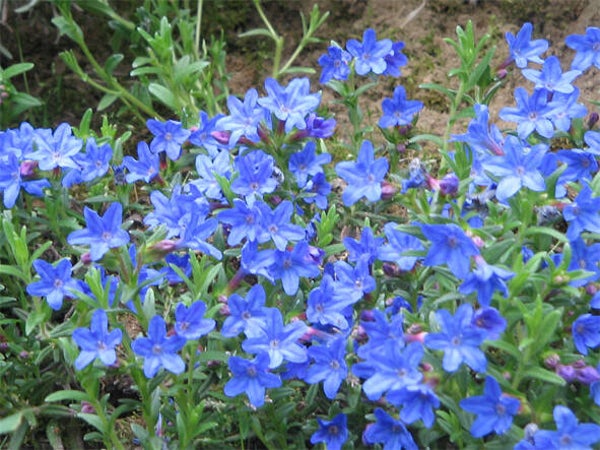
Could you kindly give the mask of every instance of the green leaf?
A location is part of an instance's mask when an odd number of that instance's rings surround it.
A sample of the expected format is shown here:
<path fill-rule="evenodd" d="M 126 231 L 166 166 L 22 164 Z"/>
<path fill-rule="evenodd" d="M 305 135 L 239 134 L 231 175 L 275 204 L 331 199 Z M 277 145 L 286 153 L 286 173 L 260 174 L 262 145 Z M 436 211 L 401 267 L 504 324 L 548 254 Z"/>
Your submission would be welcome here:
<path fill-rule="evenodd" d="M 69 38 L 78 43 L 84 42 L 83 33 L 81 29 L 73 19 L 69 20 L 63 16 L 57 16 L 52 19 L 52 23 L 59 29 L 60 35 L 67 35 Z"/>
<path fill-rule="evenodd" d="M 0 420 L 0 434 L 5 434 L 13 432 L 18 428 L 22 421 L 23 417 L 23 412 L 21 411 L 1 419 Z"/>
<path fill-rule="evenodd" d="M 101 419 L 96 415 L 95 414 L 83 413 L 79 412 L 81 413 L 77 413 L 77 416 L 95 428 L 102 433 L 106 432 L 104 425 Z"/>
<path fill-rule="evenodd" d="M 60 390 L 53 393 L 47 396 L 44 400 L 46 402 L 57 402 L 65 400 L 73 400 L 78 402 L 90 400 L 88 396 L 85 392 L 74 390 Z"/>
<path fill-rule="evenodd" d="M 150 83 L 148 89 L 152 95 L 153 95 L 160 101 L 165 105 L 170 108 L 174 111 L 179 111 L 178 103 L 175 97 L 171 91 L 164 86 L 156 83 Z"/>
<path fill-rule="evenodd" d="M 5 69 L 4 70 L 0 69 L 0 73 L 1 77 L 0 79 L 7 80 L 15 76 L 28 71 L 34 67 L 33 63 L 23 62 L 25 63 L 20 63 L 12 65 Z"/>
<path fill-rule="evenodd" d="M 555 373 L 551 371 L 544 369 L 540 367 L 532 367 L 524 372 L 524 377 L 537 379 L 545 382 L 562 386 L 566 386 L 566 381 L 561 377 Z"/>
<path fill-rule="evenodd" d="M 109 74 L 112 75 L 113 72 L 118 64 L 124 59 L 124 55 L 119 53 L 120 54 L 113 54 L 109 57 L 107 59 L 104 66 L 105 71 Z"/>
<path fill-rule="evenodd" d="M 45 308 L 41 310 L 43 311 L 38 311 L 30 313 L 27 317 L 25 327 L 26 335 L 30 335 L 33 330 L 41 323 L 47 321 L 50 317 L 50 311 Z"/>
<path fill-rule="evenodd" d="M 239 34 L 238 37 L 243 38 L 258 36 L 262 36 L 271 38 L 275 38 L 272 33 L 270 33 L 267 29 L 261 28 L 259 29 L 255 29 Z"/>
<path fill-rule="evenodd" d="M 103 111 L 104 110 L 114 103 L 114 102 L 120 97 L 116 95 L 111 93 L 107 93 L 102 97 L 97 106 L 97 110 L 99 111 Z"/>

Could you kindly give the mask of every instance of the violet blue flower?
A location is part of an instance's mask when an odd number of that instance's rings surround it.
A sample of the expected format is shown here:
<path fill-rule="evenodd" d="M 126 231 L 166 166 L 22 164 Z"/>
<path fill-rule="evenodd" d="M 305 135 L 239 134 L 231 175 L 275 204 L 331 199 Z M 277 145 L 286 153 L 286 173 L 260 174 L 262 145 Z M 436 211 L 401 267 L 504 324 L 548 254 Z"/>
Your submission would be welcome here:
<path fill-rule="evenodd" d="M 362 76 L 366 75 L 371 71 L 376 74 L 382 74 L 387 68 L 385 57 L 389 55 L 393 46 L 393 42 L 389 39 L 384 39 L 377 42 L 376 33 L 373 29 L 369 28 L 363 32 L 363 41 L 361 42 L 355 39 L 351 39 L 347 42 L 346 47 L 348 51 L 355 59 L 355 70 L 357 74 Z"/>
<path fill-rule="evenodd" d="M 69 259 L 62 259 L 54 265 L 40 259 L 36 259 L 32 264 L 38 275 L 40 275 L 40 280 L 30 283 L 26 289 L 29 295 L 41 297 L 46 297 L 46 301 L 53 310 L 59 310 L 62 305 L 64 297 L 74 297 L 73 291 L 79 291 L 79 284 L 76 280 L 72 278 L 72 265 Z"/>
<path fill-rule="evenodd" d="M 596 27 L 587 27 L 585 35 L 578 35 L 574 34 L 566 37 L 565 41 L 566 45 L 577 52 L 576 53 L 570 68 L 577 70 L 584 71 L 593 65 L 597 68 L 600 68 L 600 28 Z"/>
<path fill-rule="evenodd" d="M 327 450 L 342 450 L 343 445 L 347 441 L 349 434 L 347 426 L 347 418 L 345 414 L 341 413 L 337 415 L 330 421 L 317 418 L 319 429 L 313 433 L 310 440 L 311 444 L 325 443 Z"/>
<path fill-rule="evenodd" d="M 531 40 L 533 27 L 531 23 L 525 23 L 518 32 L 516 36 L 509 32 L 504 35 L 508 44 L 510 54 L 509 59 L 510 61 L 514 60 L 517 67 L 521 69 L 527 66 L 528 61 L 534 62 L 540 64 L 544 62 L 539 56 L 547 50 L 549 45 L 547 40 L 543 39 Z"/>
<path fill-rule="evenodd" d="M 423 102 L 416 100 L 407 100 L 405 88 L 402 86 L 397 86 L 394 91 L 392 98 L 384 98 L 382 102 L 383 115 L 379 120 L 378 125 L 383 128 L 395 126 L 405 126 L 411 124 L 415 115 L 423 108 Z"/>
<path fill-rule="evenodd" d="M 281 386 L 282 382 L 279 375 L 271 373 L 269 369 L 269 356 L 265 353 L 260 353 L 253 360 L 249 360 L 236 356 L 230 356 L 228 363 L 233 376 L 224 386 L 224 392 L 227 397 L 234 397 L 245 392 L 249 400 L 250 404 L 257 408 L 262 406 L 265 401 L 265 392 L 267 388 L 275 388 Z"/>
<path fill-rule="evenodd" d="M 99 309 L 93 313 L 91 321 L 90 328 L 78 328 L 73 331 L 73 339 L 80 348 L 81 351 L 74 364 L 77 370 L 81 370 L 98 358 L 107 366 L 115 364 L 117 357 L 115 347 L 121 343 L 122 337 L 122 331 L 119 329 L 115 329 L 108 333 L 108 317 L 104 310 Z"/>

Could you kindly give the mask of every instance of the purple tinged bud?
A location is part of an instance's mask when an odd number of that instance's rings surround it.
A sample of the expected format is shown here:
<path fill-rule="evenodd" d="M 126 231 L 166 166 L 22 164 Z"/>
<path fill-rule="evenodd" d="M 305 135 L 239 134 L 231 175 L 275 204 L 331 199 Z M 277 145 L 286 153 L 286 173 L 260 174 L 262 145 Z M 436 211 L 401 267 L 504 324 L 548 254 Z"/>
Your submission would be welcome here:
<path fill-rule="evenodd" d="M 213 131 L 209 134 L 221 144 L 226 146 L 229 142 L 231 133 L 226 131 Z"/>
<path fill-rule="evenodd" d="M 388 182 L 384 181 L 381 184 L 381 199 L 384 200 L 388 200 L 392 198 L 397 192 L 397 188 L 393 185 Z"/>
<path fill-rule="evenodd" d="M 38 165 L 38 161 L 30 160 L 25 160 L 27 161 L 23 161 L 20 165 L 20 175 L 23 177 L 33 176 L 34 172 Z"/>
<path fill-rule="evenodd" d="M 92 260 L 90 252 L 87 252 L 81 255 L 81 261 L 84 265 L 88 265 L 92 264 L 93 260 Z"/>
<path fill-rule="evenodd" d="M 586 362 L 580 359 L 570 364 L 576 369 L 581 369 L 586 367 Z"/>
<path fill-rule="evenodd" d="M 501 68 L 497 71 L 496 75 L 497 79 L 501 80 L 505 78 L 507 76 L 508 72 L 506 69 L 502 68 Z"/>
<path fill-rule="evenodd" d="M 458 178 L 455 174 L 451 173 L 444 176 L 439 182 L 440 192 L 445 195 L 453 196 L 458 192 L 459 182 Z"/>
<path fill-rule="evenodd" d="M 595 295 L 598 291 L 598 286 L 594 284 L 590 283 L 585 286 L 585 290 L 588 295 Z"/>
<path fill-rule="evenodd" d="M 363 310 L 360 314 L 360 319 L 361 321 L 370 322 L 374 322 L 375 320 L 375 316 L 372 310 Z"/>
<path fill-rule="evenodd" d="M 402 154 L 406 152 L 407 148 L 405 144 L 400 143 L 396 145 L 396 150 L 400 153 Z"/>
<path fill-rule="evenodd" d="M 552 354 L 545 359 L 544 362 L 547 367 L 553 369 L 557 367 L 557 366 L 560 362 L 560 358 L 558 354 Z"/>
<path fill-rule="evenodd" d="M 600 117 L 600 115 L 596 112 L 592 112 L 589 117 L 588 120 L 588 128 L 591 129 L 593 128 L 595 124 L 599 121 Z"/>
<path fill-rule="evenodd" d="M 382 269 L 385 275 L 391 277 L 400 277 L 403 272 L 398 268 L 396 264 L 391 263 L 387 262 L 383 262 Z"/>
<path fill-rule="evenodd" d="M 20 358 L 25 359 L 29 358 L 29 352 L 28 352 L 24 350 L 20 352 L 19 355 Z"/>
<path fill-rule="evenodd" d="M 569 365 L 558 364 L 555 370 L 556 374 L 563 378 L 564 380 L 568 382 L 572 382 L 575 380 L 576 374 L 576 369 Z"/>
<path fill-rule="evenodd" d="M 586 366 L 576 371 L 576 380 L 584 384 L 589 385 L 595 382 L 600 381 L 600 374 L 597 369 L 591 366 Z"/>
<path fill-rule="evenodd" d="M 84 413 L 91 414 L 95 414 L 96 411 L 93 405 L 86 401 L 82 401 L 81 406 L 81 412 Z"/>

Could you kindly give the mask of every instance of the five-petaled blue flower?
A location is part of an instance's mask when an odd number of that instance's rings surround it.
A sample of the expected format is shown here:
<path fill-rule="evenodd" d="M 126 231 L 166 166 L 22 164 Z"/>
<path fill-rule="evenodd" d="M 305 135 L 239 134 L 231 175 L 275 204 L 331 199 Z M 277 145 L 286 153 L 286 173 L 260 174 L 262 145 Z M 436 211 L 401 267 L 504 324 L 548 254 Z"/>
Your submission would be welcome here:
<path fill-rule="evenodd" d="M 346 80 L 350 73 L 350 62 L 352 59 L 352 55 L 338 46 L 329 46 L 327 54 L 321 55 L 318 60 L 318 64 L 322 66 L 322 73 L 319 80 L 322 84 L 326 83 L 332 79 L 339 80 Z"/>
<path fill-rule="evenodd" d="M 366 140 L 362 144 L 356 162 L 352 161 L 344 161 L 337 164 L 335 168 L 337 174 L 348 184 L 342 195 L 343 202 L 346 206 L 350 206 L 357 202 L 363 196 L 373 203 L 380 200 L 382 191 L 381 184 L 387 173 L 389 166 L 387 159 L 383 158 L 375 159 L 373 146 L 370 141 Z"/>
<path fill-rule="evenodd" d="M 347 418 L 345 414 L 341 413 L 337 415 L 330 421 L 317 418 L 319 429 L 312 435 L 310 440 L 311 444 L 324 443 L 326 446 L 327 450 L 341 450 L 349 435 L 347 424 Z"/>
<path fill-rule="evenodd" d="M 104 310 L 99 309 L 93 313 L 91 321 L 90 328 L 78 328 L 73 331 L 73 339 L 82 350 L 75 361 L 75 369 L 81 370 L 98 358 L 106 365 L 111 365 L 115 363 L 117 359 L 115 348 L 122 341 L 122 331 L 119 329 L 115 329 L 108 333 L 108 317 Z"/>
<path fill-rule="evenodd" d="M 28 294 L 33 296 L 46 297 L 46 301 L 52 309 L 57 310 L 61 308 L 64 297 L 74 297 L 72 290 L 79 291 L 79 285 L 77 281 L 71 277 L 72 267 L 71 262 L 67 259 L 63 259 L 54 265 L 40 259 L 33 261 L 33 267 L 40 276 L 40 280 L 30 283 L 26 289 Z"/>
<path fill-rule="evenodd" d="M 521 69 L 527 66 L 528 61 L 534 62 L 540 64 L 544 62 L 539 56 L 548 49 L 548 42 L 544 39 L 531 40 L 531 38 L 533 27 L 531 23 L 525 23 L 519 31 L 516 36 L 509 32 L 505 33 L 505 37 L 509 47 L 509 59 L 510 61 L 514 60 L 517 67 Z"/>
<path fill-rule="evenodd" d="M 516 415 L 520 407 L 520 401 L 517 399 L 502 393 L 500 386 L 496 380 L 491 376 L 487 376 L 485 382 L 483 395 L 466 398 L 460 401 L 461 408 L 468 412 L 478 415 L 471 427 L 470 432 L 473 437 L 479 438 L 493 432 L 497 434 L 504 434 L 510 429 L 514 415 Z"/>
<path fill-rule="evenodd" d="M 139 337 L 134 340 L 132 344 L 132 349 L 135 354 L 144 358 L 144 362 L 143 367 L 146 378 L 153 378 L 161 367 L 175 374 L 179 374 L 183 372 L 185 368 L 185 364 L 183 360 L 177 353 L 186 344 L 186 338 L 179 335 L 167 336 L 165 320 L 160 316 L 156 315 L 150 321 L 148 327 L 148 337 Z"/>
<path fill-rule="evenodd" d="M 182 145 L 187 140 L 191 133 L 189 130 L 183 128 L 181 122 L 172 120 L 168 120 L 163 122 L 153 119 L 149 119 L 146 124 L 148 128 L 152 133 L 154 137 L 150 145 L 150 150 L 155 153 L 165 152 L 169 159 L 176 160 L 180 157 Z"/>
<path fill-rule="evenodd" d="M 122 205 L 116 201 L 110 205 L 102 218 L 94 211 L 84 206 L 84 217 L 86 221 L 87 227 L 81 230 L 77 230 L 72 232 L 68 235 L 67 240 L 70 245 L 90 245 L 90 256 L 93 261 L 99 261 L 109 249 L 119 247 L 128 243 L 130 239 L 127 231 L 121 229 L 122 221 Z"/>
<path fill-rule="evenodd" d="M 233 376 L 224 386 L 224 394 L 230 397 L 234 397 L 245 392 L 251 404 L 255 407 L 261 407 L 265 401 L 265 392 L 267 388 L 275 388 L 281 386 L 282 382 L 279 375 L 271 373 L 269 369 L 269 355 L 265 353 L 259 353 L 254 360 L 249 360 L 236 356 L 230 356 L 228 363 Z"/>
<path fill-rule="evenodd" d="M 570 35 L 564 40 L 567 46 L 576 51 L 576 54 L 571 65 L 572 69 L 583 71 L 594 65 L 595 67 L 600 68 L 600 28 L 596 27 L 587 27 L 585 35 Z"/>
<path fill-rule="evenodd" d="M 363 434 L 364 441 L 368 444 L 372 444 L 379 443 L 383 444 L 383 450 L 419 450 L 413 438 L 402 421 L 394 418 L 381 408 L 377 408 L 373 411 L 377 422 L 368 425 Z"/>
<path fill-rule="evenodd" d="M 471 238 L 466 235 L 462 228 L 455 224 L 421 224 L 421 230 L 425 236 L 431 243 L 431 245 L 425 258 L 423 264 L 427 266 L 434 266 L 446 264 L 455 276 L 462 278 L 466 277 L 469 272 L 470 264 L 470 257 L 479 254 L 479 250 Z"/>
<path fill-rule="evenodd" d="M 477 372 L 485 372 L 487 365 L 486 357 L 480 346 L 487 336 L 485 331 L 477 328 L 472 324 L 473 308 L 469 303 L 459 306 L 454 316 L 444 309 L 438 310 L 435 314 L 441 331 L 428 334 L 425 338 L 425 345 L 434 350 L 442 350 L 444 354 L 442 365 L 443 369 L 448 372 L 455 372 L 463 362 Z"/>
<path fill-rule="evenodd" d="M 371 71 L 376 74 L 381 74 L 387 69 L 387 63 L 385 58 L 392 50 L 393 44 L 390 39 L 385 39 L 377 41 L 376 36 L 376 32 L 370 28 L 364 31 L 362 43 L 355 39 L 351 39 L 347 42 L 346 47 L 348 51 L 355 59 L 355 70 L 357 74 L 362 76 L 366 75 Z"/>
<path fill-rule="evenodd" d="M 423 107 L 423 102 L 416 100 L 407 100 L 405 88 L 402 86 L 397 86 L 394 91 L 392 98 L 384 98 L 382 102 L 383 115 L 380 119 L 378 125 L 383 128 L 395 126 L 404 126 L 409 125 L 412 123 L 414 115 L 418 113 Z"/>
<path fill-rule="evenodd" d="M 593 423 L 580 423 L 574 413 L 568 407 L 561 405 L 554 406 L 553 416 L 557 427 L 556 431 L 544 430 L 539 430 L 533 435 L 533 439 L 536 449 L 584 450 L 588 449 L 592 449 L 594 445 L 600 441 L 600 425 Z"/>
<path fill-rule="evenodd" d="M 206 309 L 206 304 L 200 300 L 193 303 L 189 308 L 184 303 L 179 303 L 176 308 L 175 313 L 176 320 L 175 325 L 175 332 L 188 340 L 195 340 L 207 334 L 215 328 L 215 321 L 212 319 L 206 319 L 204 316 Z"/>

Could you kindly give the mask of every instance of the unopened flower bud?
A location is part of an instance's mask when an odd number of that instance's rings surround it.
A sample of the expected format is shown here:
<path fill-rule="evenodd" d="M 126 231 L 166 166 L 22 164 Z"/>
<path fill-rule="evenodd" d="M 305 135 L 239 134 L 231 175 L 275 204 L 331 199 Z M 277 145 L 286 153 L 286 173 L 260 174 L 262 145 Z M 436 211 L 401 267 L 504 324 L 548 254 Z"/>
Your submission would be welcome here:
<path fill-rule="evenodd" d="M 596 112 L 592 112 L 589 117 L 588 120 L 588 127 L 589 129 L 593 128 L 600 118 L 600 115 Z"/>
<path fill-rule="evenodd" d="M 552 354 L 547 357 L 544 361 L 545 365 L 549 368 L 555 369 L 558 364 L 559 364 L 560 360 L 560 358 L 558 354 Z"/>
<path fill-rule="evenodd" d="M 586 366 L 576 371 L 576 377 L 577 381 L 584 384 L 589 385 L 595 382 L 600 381 L 600 374 L 597 369 L 591 366 Z"/>
<path fill-rule="evenodd" d="M 460 181 L 454 173 L 451 173 L 444 176 L 439 182 L 440 192 L 445 195 L 453 196 L 458 192 L 459 182 Z"/>
<path fill-rule="evenodd" d="M 30 358 L 29 357 L 29 352 L 28 352 L 24 350 L 19 353 L 19 357 L 23 358 L 24 359 Z"/>
<path fill-rule="evenodd" d="M 570 365 L 568 365 L 558 364 L 555 369 L 556 374 L 558 375 L 566 381 L 571 382 L 575 380 L 576 372 L 575 368 L 574 368 Z"/>
<path fill-rule="evenodd" d="M 87 252 L 81 255 L 81 261 L 84 265 L 88 265 L 92 264 L 93 260 L 92 260 L 90 252 Z"/>
<path fill-rule="evenodd" d="M 508 72 L 506 69 L 499 69 L 496 73 L 496 75 L 497 79 L 501 80 L 503 79 L 507 76 Z"/>
<path fill-rule="evenodd" d="M 34 172 L 38 165 L 38 161 L 28 160 L 24 160 L 20 165 L 20 175 L 23 177 L 33 176 Z"/>
<path fill-rule="evenodd" d="M 385 181 L 384 180 L 381 184 L 381 199 L 384 200 L 388 200 L 392 198 L 397 192 L 397 188 L 393 185 Z"/>
<path fill-rule="evenodd" d="M 96 412 L 94 406 L 90 404 L 90 403 L 86 401 L 82 401 L 81 406 L 81 411 L 82 413 L 93 414 Z"/>
<path fill-rule="evenodd" d="M 402 271 L 398 268 L 396 264 L 391 263 L 387 262 L 384 262 L 382 266 L 382 271 L 383 269 L 384 274 L 390 277 L 399 277 L 402 273 Z"/>

